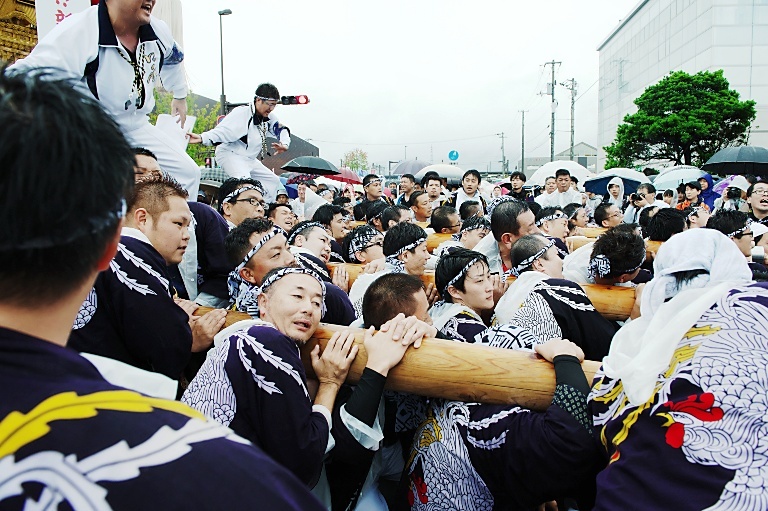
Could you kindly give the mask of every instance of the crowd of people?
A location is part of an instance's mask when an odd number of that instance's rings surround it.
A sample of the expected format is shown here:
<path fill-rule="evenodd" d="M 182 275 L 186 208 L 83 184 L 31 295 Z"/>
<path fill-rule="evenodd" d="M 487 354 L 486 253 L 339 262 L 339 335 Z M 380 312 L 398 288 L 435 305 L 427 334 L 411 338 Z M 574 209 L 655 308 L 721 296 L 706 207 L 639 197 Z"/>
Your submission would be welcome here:
<path fill-rule="evenodd" d="M 768 270 L 762 263 L 768 241 L 768 182 L 738 175 L 718 198 L 709 175 L 671 191 L 644 184 L 628 195 L 621 177 L 610 180 L 604 196 L 582 193 L 568 170 L 559 169 L 539 192 L 525 187 L 526 174 L 513 172 L 507 190 L 484 186 L 480 172 L 469 169 L 453 190 L 439 174 L 403 175 L 394 190 L 377 174 L 365 175 L 360 189 L 301 181 L 294 201 L 259 158 L 288 148 L 291 133 L 272 113 L 280 98 L 273 84 L 259 85 L 252 104 L 237 108 L 216 129 L 190 137 L 193 143 L 213 144 L 229 175 L 214 198 L 200 198 L 184 157 L 155 149 L 163 137 L 144 121 L 156 78 L 165 76 L 176 97 L 186 93 L 177 65 L 184 57 L 149 7 L 127 0 L 101 2 L 53 32 L 28 59 L 0 72 L 0 218 L 4 226 L 0 257 L 0 509 L 200 509 L 465 510 L 766 509 L 765 455 Z M 452 400 L 418 393 L 419 374 L 411 374 L 412 387 L 386 388 L 393 369 L 431 337 L 471 346 L 471 350 L 514 350 L 537 355 L 553 365 L 553 396 L 543 409 Z M 624 322 L 609 318 L 586 291 L 594 284 L 633 293 L 635 305 Z M 67 75 L 46 68 L 67 43 L 82 49 L 61 60 Z M 353 384 L 347 378 L 363 347 L 366 355 Z M 580 364 L 587 359 L 600 363 L 591 382 Z M 116 86 L 125 72 L 134 73 L 131 88 Z M 78 37 L 93 38 L 95 58 Z M 584 237 L 589 228 L 603 228 L 597 238 Z"/>

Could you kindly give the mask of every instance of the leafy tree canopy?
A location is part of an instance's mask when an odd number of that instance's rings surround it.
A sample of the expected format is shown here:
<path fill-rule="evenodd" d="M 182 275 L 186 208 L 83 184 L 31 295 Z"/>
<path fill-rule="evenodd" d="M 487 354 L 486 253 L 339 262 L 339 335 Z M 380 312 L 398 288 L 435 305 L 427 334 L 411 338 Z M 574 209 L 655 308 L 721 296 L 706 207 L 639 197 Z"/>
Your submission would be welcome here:
<path fill-rule="evenodd" d="M 654 160 L 666 160 L 679 164 L 701 166 L 716 152 L 724 147 L 746 144 L 751 123 L 756 117 L 755 102 L 751 100 L 740 101 L 738 92 L 730 89 L 722 70 L 713 72 L 705 71 L 691 75 L 682 71 L 673 72 L 654 85 L 648 87 L 634 102 L 638 109 L 637 113 L 625 115 L 624 122 L 618 127 L 615 141 L 610 146 L 604 147 L 607 157 L 605 168 L 622 167 L 631 167 Z"/>
<path fill-rule="evenodd" d="M 367 153 L 360 149 L 355 149 L 346 153 L 343 158 L 343 166 L 356 172 L 361 170 L 365 170 L 369 168 L 368 157 Z"/>

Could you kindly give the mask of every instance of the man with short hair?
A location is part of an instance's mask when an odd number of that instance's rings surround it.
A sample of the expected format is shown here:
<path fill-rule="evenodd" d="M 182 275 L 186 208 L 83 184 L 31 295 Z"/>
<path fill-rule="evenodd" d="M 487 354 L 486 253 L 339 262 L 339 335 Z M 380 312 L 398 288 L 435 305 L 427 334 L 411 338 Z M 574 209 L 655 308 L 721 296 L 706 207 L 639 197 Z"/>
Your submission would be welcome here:
<path fill-rule="evenodd" d="M 441 195 L 442 181 L 436 173 L 432 174 L 428 173 L 422 180 L 422 188 L 427 194 L 431 203 L 432 210 L 433 209 L 440 206 L 442 201 Z"/>
<path fill-rule="evenodd" d="M 109 266 L 109 270 L 100 273 L 91 292 L 81 308 L 80 316 L 74 328 L 68 345 L 75 350 L 110 358 L 148 371 L 159 372 L 172 379 L 179 379 L 192 353 L 206 350 L 213 342 L 213 335 L 223 327 L 226 314 L 224 310 L 213 310 L 202 318 L 192 317 L 173 301 L 174 292 L 166 266 L 181 263 L 190 235 L 188 227 L 192 217 L 186 201 L 186 191 L 172 178 L 154 175 L 138 182 L 128 200 L 127 214 L 116 256 Z"/>
<path fill-rule="evenodd" d="M 367 201 L 377 201 L 381 200 L 390 203 L 383 192 L 383 180 L 381 177 L 374 174 L 368 174 L 363 178 L 364 200 Z"/>
<path fill-rule="evenodd" d="M 410 199 L 410 195 L 414 192 L 415 184 L 415 177 L 411 174 L 403 174 L 400 179 L 399 189 L 401 193 L 397 198 L 395 202 L 397 206 L 403 205 L 407 205 Z"/>
<path fill-rule="evenodd" d="M 300 218 L 304 218 L 304 212 L 306 200 L 306 196 L 307 184 L 304 182 L 300 182 L 296 185 L 297 193 L 297 197 L 290 201 L 291 208 L 296 216 Z"/>
<path fill-rule="evenodd" d="M 555 174 L 556 190 L 548 195 L 538 203 L 543 207 L 563 207 L 571 203 L 581 203 L 581 193 L 571 188 L 571 181 L 570 172 L 566 169 L 557 169 Z"/>
<path fill-rule="evenodd" d="M 423 192 L 415 192 L 411 194 L 410 207 L 413 213 L 414 221 L 423 223 L 428 222 L 433 212 L 431 205 L 431 201 L 429 196 Z"/>
<path fill-rule="evenodd" d="M 381 224 L 384 231 L 388 230 L 395 225 L 402 222 L 411 222 L 413 218 L 413 211 L 407 206 L 392 206 L 385 209 L 381 216 Z"/>
<path fill-rule="evenodd" d="M 515 171 L 510 175 L 511 192 L 508 194 L 513 198 L 524 201 L 528 201 L 532 200 L 527 192 L 524 191 L 523 187 L 527 179 L 524 173 L 520 171 Z"/>
<path fill-rule="evenodd" d="M 171 135 L 151 124 L 148 117 L 155 107 L 154 89 L 159 84 L 172 93 L 171 115 L 179 115 L 177 122 L 183 126 L 186 121 L 188 86 L 183 66 L 184 54 L 178 46 L 165 22 L 151 15 L 155 1 L 141 3 L 137 0 L 113 0 L 101 2 L 81 12 L 65 16 L 61 23 L 37 44 L 26 58 L 18 60 L 11 68 L 11 72 L 39 69 L 55 69 L 64 77 L 72 79 L 70 83 L 89 96 L 98 100 L 104 109 L 111 114 L 131 146 L 148 148 L 153 153 L 164 171 L 175 178 L 187 191 L 189 197 L 197 197 L 200 178 L 200 168 Z"/>
<path fill-rule="evenodd" d="M 543 207 L 545 207 L 549 205 L 550 196 L 556 192 L 557 188 L 557 182 L 555 176 L 550 176 L 545 179 L 545 184 L 543 192 L 535 198 L 535 201 Z"/>
<path fill-rule="evenodd" d="M 461 219 L 466 220 L 472 217 L 483 216 L 483 211 L 479 202 L 475 201 L 465 201 L 458 210 Z"/>
<path fill-rule="evenodd" d="M 274 226 L 269 219 L 247 219 L 229 233 L 225 239 L 225 246 L 230 262 L 236 268 L 229 274 L 228 285 L 231 302 L 236 310 L 250 314 L 254 318 L 259 318 L 258 297 L 263 279 L 270 270 L 283 267 L 296 266 L 296 261 L 287 243 L 287 235 L 280 227 Z M 346 293 L 333 284 L 328 284 L 326 288 L 325 305 L 326 314 L 321 318 L 324 322 L 347 326 L 354 320 L 355 315 Z"/>
<path fill-rule="evenodd" d="M 292 229 L 296 222 L 296 216 L 294 214 L 290 205 L 285 203 L 273 203 L 269 205 L 267 212 L 267 217 L 276 225 L 284 229 L 286 232 Z"/>
<path fill-rule="evenodd" d="M 264 191 L 260 182 L 249 178 L 229 178 L 221 185 L 218 192 L 218 210 L 227 223 L 230 230 L 238 225 L 247 218 L 261 218 L 265 217 L 264 200 Z"/>
<path fill-rule="evenodd" d="M 623 216 L 620 209 L 615 205 L 608 202 L 603 202 L 595 209 L 594 216 L 595 222 L 599 227 L 608 228 L 615 227 L 623 222 Z"/>
<path fill-rule="evenodd" d="M 324 313 L 325 284 L 310 270 L 293 267 L 273 269 L 265 275 L 258 297 L 259 318 L 227 330 L 183 395 L 182 401 L 231 429 L 264 450 L 295 475 L 309 488 L 313 488 L 320 478 L 324 456 L 334 446 L 330 431 L 332 420 L 331 415 L 338 392 L 357 353 L 353 332 L 335 333 L 321 355 L 319 345 L 311 351 L 312 367 L 320 384 L 313 400 L 310 396 L 305 372 L 298 348 L 306 343 L 315 332 Z"/>
<path fill-rule="evenodd" d="M 150 150 L 142 147 L 137 147 L 133 149 L 135 157 L 134 170 L 135 178 L 138 179 L 147 176 L 159 174 L 162 172 L 157 160 L 157 156 Z"/>
<path fill-rule="evenodd" d="M 510 197 L 503 196 L 493 201 L 489 206 L 491 229 L 493 236 L 486 236 L 475 246 L 474 250 L 483 254 L 488 260 L 491 273 L 502 274 L 511 269 L 510 251 L 515 242 L 523 236 L 540 232 L 535 221 L 535 216 L 526 202 L 517 200 Z"/>
<path fill-rule="evenodd" d="M 431 222 L 431 227 L 435 233 L 450 234 L 458 233 L 461 227 L 462 222 L 455 208 L 448 206 L 442 206 L 432 211 Z"/>
<path fill-rule="evenodd" d="M 384 257 L 383 252 L 383 243 L 384 235 L 369 224 L 365 224 L 355 228 L 346 236 L 342 245 L 346 261 L 355 264 L 365 264 Z"/>
<path fill-rule="evenodd" d="M 3 232 L 0 248 L 0 414 L 3 432 L 1 509 L 40 505 L 62 509 L 133 509 L 156 510 L 178 507 L 205 509 L 250 509 L 257 494 L 261 510 L 323 510 L 299 481 L 258 448 L 175 400 L 176 383 L 119 362 L 81 354 L 65 346 L 74 326 L 82 325 L 90 311 L 81 308 L 100 272 L 108 273 L 120 241 L 121 221 L 127 211 L 123 197 L 133 189 L 134 155 L 116 123 L 96 101 L 72 90 L 70 82 L 30 75 L 0 75 L 0 163 L 4 169 L 25 169 L 4 174 L 0 216 Z M 22 222 L 17 221 L 19 212 L 40 189 L 47 190 L 44 201 Z M 156 311 L 144 314 L 132 321 L 152 321 Z M 40 133 L 46 133 L 44 152 L 35 142 Z M 161 481 L 174 481 L 159 491 Z M 60 129 L 50 129 L 53 117 Z M 130 380 L 135 391 L 124 387 Z M 200 467 L 217 467 L 208 472 Z"/>
<path fill-rule="evenodd" d="M 264 187 L 264 199 L 268 202 L 275 202 L 277 189 L 281 187 L 281 183 L 276 174 L 261 162 L 265 157 L 287 151 L 290 144 L 290 129 L 280 123 L 272 112 L 280 101 L 278 89 L 270 83 L 262 83 L 256 88 L 252 104 L 244 105 L 235 108 L 211 130 L 198 134 L 189 134 L 189 143 L 201 143 L 207 146 L 216 145 L 216 158 L 222 168 L 229 176 L 239 178 L 250 178 L 260 181 Z M 270 144 L 273 153 L 269 153 L 268 136 L 279 140 Z"/>
<path fill-rule="evenodd" d="M 593 243 L 581 247 L 567 257 L 564 262 L 563 274 L 566 279 L 581 284 L 585 283 L 629 287 L 634 287 L 633 279 L 637 278 L 641 271 L 641 266 L 645 262 L 646 254 L 645 242 L 638 232 L 638 226 L 634 224 L 622 224 L 610 229 Z"/>
<path fill-rule="evenodd" d="M 747 201 L 751 209 L 750 218 L 765 225 L 768 225 L 768 182 L 760 181 L 750 186 L 747 192 Z"/>
<path fill-rule="evenodd" d="M 478 201 L 481 205 L 484 213 L 487 208 L 486 201 L 478 189 L 482 181 L 482 177 L 478 171 L 474 169 L 470 169 L 464 173 L 461 182 L 461 187 L 446 200 L 442 205 L 450 206 L 458 210 L 461 206 L 463 202 L 470 200 Z"/>
<path fill-rule="evenodd" d="M 656 199 L 656 189 L 651 183 L 641 183 L 637 188 L 637 192 L 630 196 L 629 203 L 624 213 L 624 223 L 638 223 L 641 213 L 646 209 L 653 207 L 658 207 L 659 209 L 668 208 L 669 206 L 665 201 Z"/>
<path fill-rule="evenodd" d="M 290 199 L 285 188 L 279 188 L 277 191 L 276 196 L 275 203 L 289 205 Z"/>
<path fill-rule="evenodd" d="M 330 261 L 334 262 L 343 263 L 342 250 L 340 243 L 349 232 L 348 223 L 345 219 L 345 211 L 341 206 L 329 204 L 318 207 L 312 218 L 313 221 L 318 222 L 324 226 L 330 236 L 331 253 Z"/>

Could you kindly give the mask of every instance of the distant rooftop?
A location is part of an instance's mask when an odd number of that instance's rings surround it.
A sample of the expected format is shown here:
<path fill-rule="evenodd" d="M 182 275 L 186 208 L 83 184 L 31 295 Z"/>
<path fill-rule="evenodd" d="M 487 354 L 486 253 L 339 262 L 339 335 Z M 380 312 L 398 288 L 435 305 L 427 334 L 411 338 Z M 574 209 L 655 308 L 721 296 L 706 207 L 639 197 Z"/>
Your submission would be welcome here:
<path fill-rule="evenodd" d="M 639 11 L 642 7 L 651 0 L 641 0 L 624 19 L 620 21 L 620 22 L 600 45 L 598 46 L 597 51 L 601 51 L 604 46 L 631 20 Z"/>

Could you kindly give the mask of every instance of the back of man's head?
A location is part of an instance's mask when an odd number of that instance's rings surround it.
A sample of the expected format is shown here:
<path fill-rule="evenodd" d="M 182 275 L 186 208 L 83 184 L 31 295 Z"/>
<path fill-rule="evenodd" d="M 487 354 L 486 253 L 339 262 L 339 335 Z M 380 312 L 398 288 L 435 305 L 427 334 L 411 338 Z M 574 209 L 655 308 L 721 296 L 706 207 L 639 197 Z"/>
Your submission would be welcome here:
<path fill-rule="evenodd" d="M 2 170 L 0 180 L 0 222 L 3 226 L 0 241 L 0 303 L 24 307 L 38 307 L 55 304 L 82 288 L 86 280 L 94 275 L 109 246 L 115 239 L 124 204 L 123 199 L 133 186 L 134 154 L 114 121 L 97 102 L 75 91 L 71 82 L 44 77 L 44 72 L 17 73 L 9 76 L 3 68 L 0 73 L 0 163 Z"/>
<path fill-rule="evenodd" d="M 412 244 L 423 238 L 426 239 L 426 232 L 418 225 L 408 222 L 404 222 L 394 226 L 386 232 L 383 243 L 383 252 L 385 256 L 392 256 L 404 247 Z"/>
<path fill-rule="evenodd" d="M 509 200 L 501 203 L 493 209 L 491 220 L 491 230 L 497 242 L 501 241 L 502 234 L 510 233 L 516 236 L 520 234 L 520 224 L 518 217 L 523 213 L 531 210 L 526 202 L 517 200 Z"/>
<path fill-rule="evenodd" d="M 637 231 L 638 226 L 634 224 L 621 224 L 610 229 L 604 234 L 597 238 L 594 243 L 590 259 L 594 259 L 598 254 L 606 257 L 610 264 L 610 272 L 602 276 L 606 278 L 612 278 L 633 272 L 639 268 L 645 258 L 646 250 L 644 241 Z"/>
<path fill-rule="evenodd" d="M 747 223 L 749 218 L 747 214 L 743 212 L 735 210 L 728 210 L 720 209 L 713 215 L 708 218 L 706 226 L 708 228 L 717 230 L 726 235 L 728 235 L 744 228 Z"/>
<path fill-rule="evenodd" d="M 459 214 L 461 219 L 465 220 L 471 217 L 476 216 L 481 207 L 479 201 L 470 200 L 468 201 L 464 201 L 459 208 Z"/>
<path fill-rule="evenodd" d="M 603 226 L 603 221 L 608 220 L 609 216 L 609 209 L 614 205 L 608 202 L 603 202 L 596 207 L 594 213 L 594 219 L 596 224 L 601 227 Z"/>
<path fill-rule="evenodd" d="M 335 215 L 339 214 L 343 215 L 344 211 L 341 206 L 331 204 L 327 204 L 319 207 L 315 212 L 312 218 L 312 220 L 320 223 L 329 228 L 331 224 Z"/>
<path fill-rule="evenodd" d="M 684 231 L 686 227 L 686 221 L 685 214 L 681 211 L 674 208 L 662 208 L 650 219 L 646 230 L 649 240 L 654 241 L 665 242 L 674 235 Z"/>
<path fill-rule="evenodd" d="M 240 264 L 253 246 L 250 241 L 250 238 L 253 233 L 264 233 L 272 229 L 273 225 L 271 220 L 264 218 L 247 218 L 228 233 L 224 240 L 224 247 L 231 266 L 234 267 Z"/>
<path fill-rule="evenodd" d="M 441 233 L 443 229 L 453 229 L 457 227 L 455 224 L 455 219 L 451 218 L 454 215 L 458 215 L 457 211 L 455 208 L 448 206 L 441 206 L 434 209 L 431 218 L 431 226 L 435 233 Z"/>
<path fill-rule="evenodd" d="M 406 214 L 409 219 L 411 215 L 411 209 L 406 207 L 400 206 L 390 206 L 385 209 L 381 215 L 381 223 L 382 227 L 385 231 L 390 228 L 390 222 L 399 223 L 403 214 Z"/>
<path fill-rule="evenodd" d="M 545 247 L 549 242 L 543 235 L 537 234 L 523 236 L 515 242 L 510 251 L 510 258 L 512 266 L 515 267 L 519 265 L 524 261 L 532 257 Z M 529 266 L 522 271 L 531 270 L 533 266 Z M 547 258 L 546 252 L 542 257 L 545 259 Z"/>
<path fill-rule="evenodd" d="M 150 175 L 137 181 L 133 191 L 126 196 L 128 218 L 126 223 L 131 223 L 132 216 L 135 211 L 140 208 L 146 210 L 149 215 L 153 220 L 157 220 L 161 214 L 169 210 L 169 197 L 178 197 L 186 200 L 188 197 L 188 192 L 173 178 L 167 175 Z"/>
<path fill-rule="evenodd" d="M 424 293 L 424 288 L 421 280 L 417 277 L 403 273 L 390 273 L 382 276 L 377 279 L 368 287 L 363 298 L 362 308 L 364 325 L 368 327 L 372 326 L 377 329 L 400 313 L 404 314 L 406 317 L 411 316 L 416 312 L 418 305 L 416 293 Z"/>

